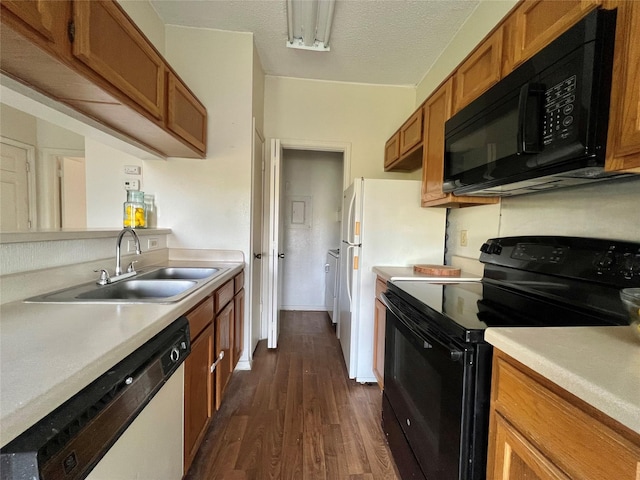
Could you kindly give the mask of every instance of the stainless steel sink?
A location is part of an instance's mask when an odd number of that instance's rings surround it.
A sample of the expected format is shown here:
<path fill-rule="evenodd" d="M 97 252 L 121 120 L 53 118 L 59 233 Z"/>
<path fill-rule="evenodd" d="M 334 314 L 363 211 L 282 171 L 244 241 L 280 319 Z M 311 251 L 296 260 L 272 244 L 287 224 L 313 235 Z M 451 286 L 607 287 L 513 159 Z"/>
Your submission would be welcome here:
<path fill-rule="evenodd" d="M 221 269 L 215 268 L 206 268 L 184 267 L 165 267 L 167 268 L 162 268 L 146 273 L 139 274 L 136 278 L 148 280 L 153 279 L 160 280 L 164 280 L 168 279 L 173 280 L 197 280 L 206 278 L 212 276 Z"/>
<path fill-rule="evenodd" d="M 93 282 L 76 286 L 26 299 L 26 303 L 117 303 L 125 304 L 138 303 L 172 303 L 181 300 L 211 280 L 221 275 L 229 269 L 223 268 L 162 267 L 146 272 L 140 272 L 135 276 L 125 280 L 101 286 Z"/>
<path fill-rule="evenodd" d="M 159 298 L 165 299 L 176 296 L 196 285 L 196 281 L 190 280 L 134 280 L 125 281 L 108 285 L 85 292 L 75 296 L 79 299 L 112 300 L 135 300 Z"/>

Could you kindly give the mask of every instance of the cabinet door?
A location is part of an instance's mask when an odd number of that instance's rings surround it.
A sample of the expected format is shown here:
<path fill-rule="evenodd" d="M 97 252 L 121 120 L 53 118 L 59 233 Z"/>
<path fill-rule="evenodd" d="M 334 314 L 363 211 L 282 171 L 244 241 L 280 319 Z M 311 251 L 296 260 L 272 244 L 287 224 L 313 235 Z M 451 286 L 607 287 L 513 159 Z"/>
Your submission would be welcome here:
<path fill-rule="evenodd" d="M 613 70 L 610 118 L 608 138 L 606 169 L 610 171 L 632 169 L 640 169 L 640 87 L 640 43 L 636 35 L 640 30 L 640 3 L 635 1 L 621 1 L 617 0 L 604 5 L 608 8 L 618 8 L 615 48 L 614 66 Z"/>
<path fill-rule="evenodd" d="M 56 2 L 40 0 L 25 1 L 21 0 L 3 0 L 1 4 L 3 21 L 7 21 L 19 28 L 37 43 L 55 51 L 67 51 L 70 44 L 67 33 L 67 27 L 70 16 L 70 2 L 61 0 Z M 4 17 L 8 13 L 9 11 L 8 18 Z"/>
<path fill-rule="evenodd" d="M 374 323 L 374 347 L 373 370 L 379 385 L 381 389 L 384 388 L 384 364 L 385 342 L 386 314 L 386 308 L 382 302 L 376 298 L 375 300 Z"/>
<path fill-rule="evenodd" d="M 423 128 L 423 110 L 421 106 L 403 125 L 400 130 L 400 154 L 402 155 L 408 152 L 412 148 L 422 142 Z"/>
<path fill-rule="evenodd" d="M 73 46 L 73 54 L 98 75 L 126 95 L 154 118 L 160 121 L 163 117 L 164 101 L 164 85 L 165 69 L 163 60 L 143 35 L 114 1 L 77 1 L 73 3 L 75 31 L 75 40 Z"/>
<path fill-rule="evenodd" d="M 192 344 L 191 352 L 185 361 L 185 382 L 184 439 L 184 471 L 187 471 L 197 451 L 208 424 L 210 416 L 209 400 L 210 384 L 210 364 L 212 344 L 211 324 L 208 331 L 203 332 Z"/>
<path fill-rule="evenodd" d="M 167 83 L 167 127 L 176 134 L 204 153 L 206 149 L 207 123 L 207 113 L 205 108 L 183 83 L 173 72 L 169 71 Z"/>
<path fill-rule="evenodd" d="M 214 402 L 215 410 L 219 410 L 226 387 L 231 375 L 231 362 L 232 358 L 231 345 L 231 336 L 234 323 L 234 302 L 230 301 L 220 312 L 215 319 L 215 335 L 213 360 L 217 363 L 214 370 L 211 374 L 215 380 L 215 397 Z"/>
<path fill-rule="evenodd" d="M 442 191 L 444 159 L 444 125 L 446 120 L 450 118 L 452 109 L 452 78 L 450 78 L 425 102 L 425 116 L 422 191 L 422 203 L 447 197 Z"/>
<path fill-rule="evenodd" d="M 500 80 L 501 76 L 502 58 L 502 28 L 498 28 L 491 36 L 484 41 L 458 69 L 454 75 L 455 81 L 455 107 L 454 111 L 458 111 Z"/>
<path fill-rule="evenodd" d="M 492 435 L 492 441 L 490 448 L 487 478 L 491 479 L 514 480 L 529 479 L 534 480 L 539 479 L 570 480 L 538 450 L 512 427 L 501 416 L 497 414 L 492 425 L 495 429 Z"/>
<path fill-rule="evenodd" d="M 385 157 L 384 164 L 385 170 L 392 165 L 399 159 L 400 155 L 400 132 L 398 131 L 386 142 L 385 147 Z"/>
<path fill-rule="evenodd" d="M 232 334 L 233 342 L 233 352 L 231 366 L 231 372 L 235 368 L 243 352 L 243 344 L 244 336 L 243 332 L 244 318 L 244 305 L 245 293 L 244 289 L 241 289 L 234 298 L 234 326 Z"/>
<path fill-rule="evenodd" d="M 523 2 L 514 13 L 515 17 L 515 34 L 512 38 L 513 44 L 513 51 L 508 53 L 513 56 L 513 67 L 532 56 L 574 24 L 587 13 L 595 8 L 600 4 L 602 0 L 537 0 Z"/>

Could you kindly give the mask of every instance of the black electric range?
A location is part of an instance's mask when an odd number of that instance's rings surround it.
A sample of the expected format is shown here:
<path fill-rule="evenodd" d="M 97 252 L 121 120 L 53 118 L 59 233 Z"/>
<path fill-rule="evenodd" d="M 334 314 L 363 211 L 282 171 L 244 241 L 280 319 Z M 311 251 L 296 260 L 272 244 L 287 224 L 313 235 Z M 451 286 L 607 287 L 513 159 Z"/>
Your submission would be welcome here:
<path fill-rule="evenodd" d="M 472 480 L 485 478 L 492 348 L 484 340 L 484 330 L 489 327 L 510 326 L 582 326 L 627 325 L 627 315 L 619 296 L 620 288 L 640 287 L 640 243 L 570 237 L 528 237 L 491 238 L 482 246 L 480 260 L 485 265 L 484 275 L 480 282 L 454 283 L 453 278 L 442 284 L 419 281 L 390 281 L 384 300 L 387 307 L 383 409 L 383 426 L 403 478 Z"/>

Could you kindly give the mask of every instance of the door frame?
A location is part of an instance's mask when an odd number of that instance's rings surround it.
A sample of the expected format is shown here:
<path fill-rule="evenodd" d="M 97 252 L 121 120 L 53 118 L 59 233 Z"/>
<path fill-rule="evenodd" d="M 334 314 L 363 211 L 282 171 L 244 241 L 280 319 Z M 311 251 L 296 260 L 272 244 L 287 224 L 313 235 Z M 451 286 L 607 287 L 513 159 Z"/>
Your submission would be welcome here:
<path fill-rule="evenodd" d="M 330 142 L 296 139 L 280 139 L 280 145 L 282 150 L 299 150 L 316 151 L 335 152 L 342 153 L 343 157 L 343 191 L 351 184 L 351 143 L 347 142 Z M 263 246 L 268 244 L 269 235 L 271 218 L 269 217 L 269 213 L 273 207 L 272 203 L 273 199 L 267 193 L 264 197 L 263 222 Z M 265 283 L 261 288 L 263 296 L 262 301 L 264 305 L 268 305 L 269 299 L 267 296 L 273 291 L 273 286 L 268 284 L 274 280 L 268 274 L 262 276 Z M 262 339 L 266 339 L 268 335 L 269 323 L 270 319 L 268 314 L 262 315 L 261 336 Z M 269 145 L 269 152 L 271 147 L 271 140 L 276 139 L 278 137 L 266 138 L 264 143 Z M 268 167 L 271 168 L 271 153 L 268 154 L 269 162 Z M 282 177 L 282 169 L 279 176 Z M 266 312 L 269 309 L 262 309 Z"/>

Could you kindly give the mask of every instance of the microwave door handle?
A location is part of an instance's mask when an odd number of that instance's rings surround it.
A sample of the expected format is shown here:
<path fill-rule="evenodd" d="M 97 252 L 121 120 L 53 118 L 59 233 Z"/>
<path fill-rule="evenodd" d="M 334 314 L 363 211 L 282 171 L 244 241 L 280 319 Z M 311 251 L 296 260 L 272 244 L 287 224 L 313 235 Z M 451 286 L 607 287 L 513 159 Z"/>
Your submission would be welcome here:
<path fill-rule="evenodd" d="M 543 104 L 545 91 L 544 85 L 533 83 L 527 83 L 521 87 L 519 96 L 518 109 L 517 154 L 532 154 L 541 152 L 543 148 L 541 127 L 542 125 Z"/>

